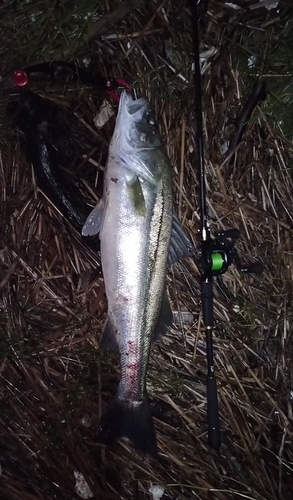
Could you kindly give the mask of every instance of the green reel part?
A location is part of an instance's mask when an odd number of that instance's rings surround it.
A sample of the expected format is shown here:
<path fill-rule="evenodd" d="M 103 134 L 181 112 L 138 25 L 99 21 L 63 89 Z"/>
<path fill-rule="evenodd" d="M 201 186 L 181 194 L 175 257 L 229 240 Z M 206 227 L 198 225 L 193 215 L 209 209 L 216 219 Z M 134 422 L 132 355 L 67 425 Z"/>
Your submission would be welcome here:
<path fill-rule="evenodd" d="M 211 255 L 211 270 L 214 271 L 221 271 L 223 267 L 225 260 L 224 262 L 223 256 L 221 253 L 217 252 L 213 252 Z"/>

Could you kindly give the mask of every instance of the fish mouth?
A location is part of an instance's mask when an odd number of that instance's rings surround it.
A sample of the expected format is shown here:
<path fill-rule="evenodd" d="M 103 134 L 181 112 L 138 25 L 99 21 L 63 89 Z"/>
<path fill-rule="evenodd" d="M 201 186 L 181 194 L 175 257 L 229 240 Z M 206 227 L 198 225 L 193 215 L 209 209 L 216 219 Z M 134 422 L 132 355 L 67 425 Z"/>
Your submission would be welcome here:
<path fill-rule="evenodd" d="M 125 90 L 124 89 L 120 97 L 120 102 L 118 116 L 127 112 L 128 115 L 133 116 L 139 113 L 141 115 L 145 109 L 149 104 L 147 99 L 143 98 L 135 99 L 134 100 L 132 92 Z"/>

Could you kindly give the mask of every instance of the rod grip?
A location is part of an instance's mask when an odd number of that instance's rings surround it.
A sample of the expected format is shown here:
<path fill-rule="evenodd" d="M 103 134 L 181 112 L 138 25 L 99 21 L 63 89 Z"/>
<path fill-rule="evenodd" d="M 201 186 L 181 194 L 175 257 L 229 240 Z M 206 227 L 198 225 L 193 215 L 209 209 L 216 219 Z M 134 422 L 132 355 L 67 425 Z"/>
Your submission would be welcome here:
<path fill-rule="evenodd" d="M 201 297 L 202 303 L 203 317 L 204 325 L 207 327 L 212 327 L 213 325 L 213 285 L 212 280 L 207 280 L 209 281 L 202 281 L 201 284 Z"/>
<path fill-rule="evenodd" d="M 219 419 L 218 402 L 216 380 L 215 376 L 207 378 L 207 407 L 208 429 L 208 443 L 210 447 L 216 450 L 220 448 L 221 444 L 220 429 Z"/>

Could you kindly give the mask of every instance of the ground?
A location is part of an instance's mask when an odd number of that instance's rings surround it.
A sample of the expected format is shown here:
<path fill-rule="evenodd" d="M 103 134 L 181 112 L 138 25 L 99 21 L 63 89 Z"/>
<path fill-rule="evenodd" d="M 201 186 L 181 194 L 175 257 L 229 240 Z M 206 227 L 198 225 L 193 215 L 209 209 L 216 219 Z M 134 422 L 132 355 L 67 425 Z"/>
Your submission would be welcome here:
<path fill-rule="evenodd" d="M 19 97 L 9 78 L 15 69 L 37 62 L 63 60 L 87 67 L 99 75 L 121 77 L 134 86 L 138 95 L 145 95 L 150 99 L 173 166 L 174 205 L 185 229 L 199 253 L 200 245 L 197 168 L 191 10 L 189 2 L 83 1 L 4 1 L 0 7 L 1 98 L 0 103 L 0 242 L 0 461 L 0 500 L 139 499 L 152 498 L 150 488 L 158 484 L 164 488 L 164 499 L 247 499 L 256 500 L 291 499 L 293 483 L 292 428 L 293 375 L 292 364 L 292 190 L 291 59 L 290 54 L 292 9 L 285 1 L 270 10 L 264 5 L 278 2 L 239 1 L 225 2 L 210 1 L 200 26 L 205 148 L 208 206 L 212 233 L 236 227 L 241 233 L 236 245 L 243 263 L 261 262 L 265 269 L 262 275 L 241 273 L 232 265 L 221 280 L 215 279 L 214 336 L 222 443 L 220 451 L 211 450 L 207 445 L 205 336 L 201 318 L 198 258 L 174 267 L 168 275 L 168 288 L 174 313 L 179 311 L 179 321 L 153 349 L 148 374 L 148 384 L 160 452 L 156 460 L 139 456 L 125 439 L 106 449 L 95 441 L 95 427 L 119 380 L 118 355 L 99 351 L 99 340 L 107 308 L 97 245 L 88 246 L 39 185 L 31 165 L 29 143 L 5 108 Z M 101 196 L 103 167 L 114 123 L 114 116 L 102 130 L 96 130 L 93 120 L 103 99 L 103 92 L 89 85 L 48 82 L 33 80 L 32 91 L 58 105 L 63 126 L 61 137 L 52 138 L 60 159 L 60 170 L 79 191 L 81 202 L 90 208 Z M 227 158 L 227 150 L 242 110 L 256 80 L 266 83 L 266 98 L 255 107 L 234 156 Z M 77 486 L 83 477 L 88 486 Z M 192 320 L 185 324 L 186 310 Z"/>

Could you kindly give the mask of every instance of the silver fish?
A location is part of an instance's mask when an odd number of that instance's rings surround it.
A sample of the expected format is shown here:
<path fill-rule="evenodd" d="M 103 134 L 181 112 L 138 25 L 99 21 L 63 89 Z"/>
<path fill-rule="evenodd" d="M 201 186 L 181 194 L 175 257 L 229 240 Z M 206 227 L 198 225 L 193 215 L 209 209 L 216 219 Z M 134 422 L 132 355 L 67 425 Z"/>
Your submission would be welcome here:
<path fill-rule="evenodd" d="M 128 437 L 138 451 L 151 455 L 157 452 L 156 436 L 146 389 L 146 377 L 151 344 L 172 322 L 172 314 L 166 291 L 166 275 L 168 259 L 172 262 L 191 252 L 178 219 L 173 222 L 171 166 L 148 100 L 141 98 L 134 101 L 130 92 L 124 91 L 121 96 L 115 128 L 110 145 L 104 180 L 104 190 L 102 199 L 89 216 L 82 230 L 84 236 L 100 233 L 102 266 L 108 303 L 108 316 L 103 330 L 102 343 L 105 347 L 120 348 L 121 378 L 116 397 L 101 418 L 98 430 L 98 441 L 109 444 L 120 437 Z M 170 245 L 173 225 L 174 246 Z M 183 244 L 180 250 L 181 235 Z"/>

